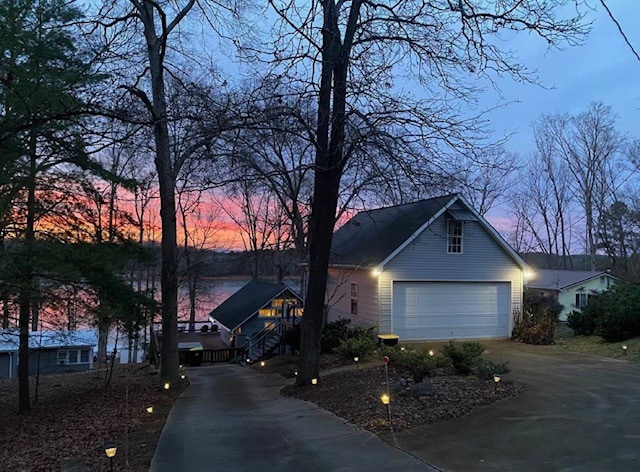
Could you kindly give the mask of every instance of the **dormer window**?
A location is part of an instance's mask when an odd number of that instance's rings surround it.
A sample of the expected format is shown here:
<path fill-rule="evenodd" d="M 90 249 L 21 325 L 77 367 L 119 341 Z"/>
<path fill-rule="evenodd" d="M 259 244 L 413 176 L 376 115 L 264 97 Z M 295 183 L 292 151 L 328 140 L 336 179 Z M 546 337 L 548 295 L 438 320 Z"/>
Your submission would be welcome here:
<path fill-rule="evenodd" d="M 447 220 L 447 254 L 458 254 L 462 253 L 463 245 L 463 222 L 455 220 Z"/>

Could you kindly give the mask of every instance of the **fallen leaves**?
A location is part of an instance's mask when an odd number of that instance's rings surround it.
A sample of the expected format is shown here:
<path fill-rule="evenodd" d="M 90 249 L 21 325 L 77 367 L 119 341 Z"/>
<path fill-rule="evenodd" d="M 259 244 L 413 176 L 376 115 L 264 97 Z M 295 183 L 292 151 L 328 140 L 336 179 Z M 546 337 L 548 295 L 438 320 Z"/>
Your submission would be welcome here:
<path fill-rule="evenodd" d="M 23 415 L 17 415 L 17 379 L 0 381 L 0 470 L 34 472 L 59 470 L 66 459 L 77 458 L 93 470 L 101 470 L 108 464 L 103 445 L 112 442 L 118 445 L 118 452 L 114 462 L 114 470 L 147 470 L 161 429 L 172 402 L 172 397 L 158 386 L 158 377 L 150 375 L 147 366 L 133 365 L 116 367 L 109 388 L 104 389 L 104 372 L 40 376 L 39 401 L 32 406 L 32 411 Z M 154 412 L 151 416 L 145 409 L 150 405 L 154 405 Z M 30 379 L 32 396 L 34 391 L 34 379 Z"/>

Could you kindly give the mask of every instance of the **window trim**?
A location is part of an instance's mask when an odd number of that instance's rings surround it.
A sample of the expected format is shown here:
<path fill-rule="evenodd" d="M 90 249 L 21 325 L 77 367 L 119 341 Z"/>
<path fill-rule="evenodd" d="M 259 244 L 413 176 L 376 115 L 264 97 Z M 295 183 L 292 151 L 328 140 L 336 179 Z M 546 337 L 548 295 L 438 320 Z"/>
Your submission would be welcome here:
<path fill-rule="evenodd" d="M 450 219 L 451 220 L 447 220 L 447 254 L 463 254 L 464 246 L 464 222 L 462 221 Z M 458 244 L 453 243 L 455 239 L 459 239 L 459 247 L 459 251 L 451 250 L 456 248 Z M 460 227 L 459 235 L 453 233 L 454 229 Z"/>
<path fill-rule="evenodd" d="M 67 349 L 59 349 L 57 352 L 57 365 L 61 366 L 68 365 L 91 365 L 91 349 L 87 348 L 69 348 Z M 69 355 L 70 351 L 76 351 L 75 362 L 70 362 Z M 82 352 L 87 351 L 87 361 L 85 362 L 82 361 Z"/>

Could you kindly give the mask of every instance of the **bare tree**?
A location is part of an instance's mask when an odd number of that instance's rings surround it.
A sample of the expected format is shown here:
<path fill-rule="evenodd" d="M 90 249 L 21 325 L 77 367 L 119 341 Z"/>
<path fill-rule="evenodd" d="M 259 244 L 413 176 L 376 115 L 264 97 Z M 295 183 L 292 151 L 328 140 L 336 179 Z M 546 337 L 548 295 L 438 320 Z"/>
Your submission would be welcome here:
<path fill-rule="evenodd" d="M 137 52 L 130 42 L 135 46 L 141 37 L 146 51 L 146 57 L 139 59 L 139 74 L 134 83 L 127 83 L 121 86 L 143 104 L 147 112 L 149 125 L 153 131 L 154 147 L 154 159 L 159 187 L 160 210 L 162 230 L 161 243 L 161 288 L 162 320 L 163 324 L 161 382 L 175 382 L 178 378 L 177 322 L 178 278 L 177 271 L 178 255 L 175 186 L 176 180 L 185 161 L 191 154 L 173 152 L 170 127 L 171 111 L 167 93 L 166 76 L 172 73 L 168 60 L 173 40 L 177 45 L 181 25 L 187 22 L 187 17 L 207 11 L 204 19 L 210 26 L 217 26 L 212 17 L 216 12 L 225 10 L 233 13 L 233 7 L 219 3 L 208 5 L 206 1 L 186 0 L 182 2 L 158 2 L 150 0 L 137 0 L 123 1 L 113 0 L 104 4 L 98 14 L 98 24 L 105 28 L 106 35 L 112 42 L 112 49 L 125 48 L 135 57 Z M 113 52 L 120 56 L 126 52 L 121 49 Z"/>
<path fill-rule="evenodd" d="M 616 168 L 618 158 L 623 149 L 624 138 L 615 128 L 615 118 L 610 107 L 600 103 L 592 103 L 586 111 L 573 116 L 566 114 L 559 114 L 544 116 L 536 128 L 537 140 L 544 141 L 550 155 L 564 162 L 571 177 L 570 183 L 573 195 L 580 203 L 584 216 L 584 248 L 589 257 L 591 270 L 596 270 L 597 234 L 597 227 L 600 209 L 605 207 L 607 200 L 616 189 L 619 184 Z"/>
<path fill-rule="evenodd" d="M 395 160 L 408 174 L 420 174 L 420 164 L 428 163 L 429 170 L 442 169 L 459 152 L 475 155 L 471 141 L 479 145 L 477 121 L 464 122 L 452 102 L 458 99 L 469 100 L 476 90 L 463 78 L 464 74 L 487 75 L 494 71 L 526 78 L 525 70 L 485 37 L 501 30 L 525 30 L 539 35 L 552 45 L 567 41 L 572 42 L 583 32 L 580 16 L 564 20 L 558 18 L 556 4 L 524 0 L 492 3 L 467 1 L 404 2 L 395 4 L 382 4 L 359 0 L 348 2 L 329 0 L 311 4 L 302 10 L 299 5 L 271 0 L 271 4 L 282 19 L 281 34 L 275 54 L 283 73 L 299 74 L 307 69 L 313 73 L 305 78 L 307 86 L 317 94 L 317 121 L 311 132 L 315 148 L 313 201 L 309 227 L 309 286 L 305 304 L 298 383 L 307 384 L 318 375 L 320 343 L 330 251 L 342 175 L 357 146 L 346 138 L 353 134 L 389 137 L 388 143 L 396 143 L 394 151 L 402 147 L 424 149 L 422 161 L 403 159 L 407 154 L 399 154 Z M 420 101 L 396 92 L 399 75 L 412 75 L 431 99 Z"/>

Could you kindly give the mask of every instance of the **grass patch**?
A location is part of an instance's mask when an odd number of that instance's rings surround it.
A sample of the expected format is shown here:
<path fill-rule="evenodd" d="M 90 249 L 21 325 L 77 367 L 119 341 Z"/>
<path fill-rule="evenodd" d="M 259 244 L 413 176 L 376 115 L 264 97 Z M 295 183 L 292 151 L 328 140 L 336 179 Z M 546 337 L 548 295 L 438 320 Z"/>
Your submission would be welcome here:
<path fill-rule="evenodd" d="M 633 338 L 625 341 L 611 343 L 604 341 L 602 337 L 594 335 L 584 336 L 576 336 L 572 332 L 564 323 L 560 323 L 556 328 L 555 340 L 557 349 L 575 352 L 585 353 L 617 359 L 622 359 L 640 363 L 640 337 Z M 627 355 L 624 354 L 623 345 L 627 345 Z"/>

